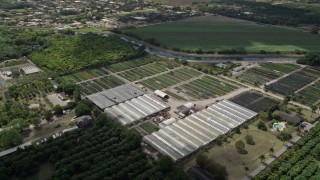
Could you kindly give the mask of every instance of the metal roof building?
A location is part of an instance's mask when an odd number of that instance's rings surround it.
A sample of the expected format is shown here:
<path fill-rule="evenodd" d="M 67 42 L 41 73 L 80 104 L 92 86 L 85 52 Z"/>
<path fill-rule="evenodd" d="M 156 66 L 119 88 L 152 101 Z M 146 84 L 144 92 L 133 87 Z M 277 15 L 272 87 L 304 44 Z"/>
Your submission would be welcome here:
<path fill-rule="evenodd" d="M 93 94 L 87 96 L 87 98 L 93 102 L 95 104 L 101 109 L 106 109 L 104 108 L 110 107 L 117 104 L 124 102 L 131 99 L 135 98 L 144 94 L 144 92 L 133 86 L 128 84 L 127 84 L 120 86 L 106 90 Z"/>
<path fill-rule="evenodd" d="M 110 117 L 124 125 L 128 125 L 132 124 L 149 116 L 162 111 L 169 108 L 169 106 L 145 94 L 146 95 L 140 96 L 138 97 L 119 104 L 105 109 L 105 113 L 107 113 Z"/>
<path fill-rule="evenodd" d="M 174 161 L 176 161 L 190 154 L 195 151 L 199 148 L 206 145 L 215 139 L 220 135 L 224 134 L 248 120 L 256 116 L 257 113 L 231 102 L 227 100 L 223 100 L 201 111 L 196 113 L 189 116 L 184 119 L 178 121 L 161 129 L 157 132 L 155 132 L 150 135 L 144 136 L 143 140 L 163 154 L 170 156 Z"/>

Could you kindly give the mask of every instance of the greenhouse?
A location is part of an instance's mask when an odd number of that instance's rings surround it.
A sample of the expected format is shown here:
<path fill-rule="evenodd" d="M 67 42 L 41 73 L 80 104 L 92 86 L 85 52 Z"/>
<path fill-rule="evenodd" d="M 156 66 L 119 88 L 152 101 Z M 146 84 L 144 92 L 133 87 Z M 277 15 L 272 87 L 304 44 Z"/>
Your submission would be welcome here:
<path fill-rule="evenodd" d="M 150 96 L 145 94 L 146 95 L 140 96 L 138 97 L 119 104 L 105 109 L 105 113 L 106 113 L 113 119 L 120 122 L 121 124 L 125 125 L 129 125 L 141 120 L 145 119 L 145 118 L 169 108 L 169 106 L 161 102 Z"/>
<path fill-rule="evenodd" d="M 256 116 L 257 113 L 231 102 L 227 100 L 224 100 L 219 102 L 208 107 L 208 108 L 196 113 L 163 128 L 158 131 L 144 137 L 143 140 L 148 144 L 159 151 L 161 153 L 169 156 L 175 161 L 180 159 L 189 155 L 198 149 L 214 140 L 220 135 L 224 134 L 230 131 L 234 128 L 240 125 L 246 121 Z"/>

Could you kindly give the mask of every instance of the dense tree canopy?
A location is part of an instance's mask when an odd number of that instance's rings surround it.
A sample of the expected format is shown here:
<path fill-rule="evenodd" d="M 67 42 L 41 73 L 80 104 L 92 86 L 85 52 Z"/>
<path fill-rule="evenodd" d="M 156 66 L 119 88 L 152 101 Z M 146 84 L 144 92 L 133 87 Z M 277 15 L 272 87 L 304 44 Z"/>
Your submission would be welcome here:
<path fill-rule="evenodd" d="M 115 123 L 102 113 L 98 118 L 100 123 L 87 131 L 77 130 L 67 133 L 55 140 L 50 139 L 42 145 L 36 146 L 32 146 L 7 156 L 0 158 L 0 179 L 7 179 L 13 175 L 20 179 L 25 179 L 37 173 L 41 164 L 49 162 L 54 165 L 54 171 L 52 179 L 101 179 L 105 178 L 114 179 L 172 179 L 183 180 L 188 179 L 181 169 L 173 165 L 171 160 L 165 158 L 160 158 L 160 162 L 153 165 L 149 163 L 145 153 L 143 153 L 140 147 L 141 138 L 139 133 L 128 130 L 120 125 Z M 164 168 L 167 165 L 172 168 Z"/>
<path fill-rule="evenodd" d="M 109 64 L 129 59 L 135 57 L 139 56 L 139 52 L 129 43 L 124 41 L 117 37 L 109 36 L 108 37 L 90 33 L 86 34 L 74 35 L 59 34 L 51 36 L 49 41 L 51 46 L 43 50 L 35 52 L 30 55 L 31 59 L 39 66 L 49 71 L 61 74 L 71 73 L 77 71 L 81 69 L 87 68 L 104 64 Z"/>
<path fill-rule="evenodd" d="M 320 66 L 320 53 L 309 53 L 307 54 L 303 57 L 298 60 L 297 63 L 306 65 L 315 66 Z"/>

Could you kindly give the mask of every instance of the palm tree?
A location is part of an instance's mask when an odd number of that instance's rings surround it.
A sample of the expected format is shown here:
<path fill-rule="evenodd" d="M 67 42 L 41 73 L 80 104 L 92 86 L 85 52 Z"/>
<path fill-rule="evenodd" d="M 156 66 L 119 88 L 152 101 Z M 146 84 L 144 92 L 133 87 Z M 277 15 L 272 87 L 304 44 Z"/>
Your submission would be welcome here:
<path fill-rule="evenodd" d="M 317 106 L 313 105 L 311 105 L 312 115 L 311 113 L 311 118 L 312 118 L 314 113 L 316 112 L 317 108 Z"/>
<path fill-rule="evenodd" d="M 265 160 L 265 155 L 263 154 L 259 156 L 259 158 L 261 161 L 262 164 Z"/>
<path fill-rule="evenodd" d="M 274 148 L 272 146 L 269 150 L 270 154 L 270 156 L 273 156 L 274 154 Z"/>
<path fill-rule="evenodd" d="M 245 172 L 246 176 L 247 174 L 249 170 L 249 169 L 246 165 L 244 168 Z"/>

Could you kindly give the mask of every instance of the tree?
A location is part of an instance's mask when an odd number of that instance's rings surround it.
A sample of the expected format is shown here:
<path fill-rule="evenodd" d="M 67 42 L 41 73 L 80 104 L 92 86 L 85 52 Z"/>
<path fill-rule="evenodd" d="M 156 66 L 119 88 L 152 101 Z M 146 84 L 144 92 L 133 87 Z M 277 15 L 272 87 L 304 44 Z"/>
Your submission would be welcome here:
<path fill-rule="evenodd" d="M 311 110 L 312 112 L 311 117 L 313 117 L 313 115 L 316 111 L 317 110 L 317 106 L 313 105 L 311 105 Z"/>
<path fill-rule="evenodd" d="M 303 57 L 298 60 L 297 63 L 306 65 L 315 66 L 319 66 L 320 64 L 320 53 L 310 52 L 312 53 L 308 53 Z"/>
<path fill-rule="evenodd" d="M 248 134 L 245 136 L 246 142 L 246 143 L 251 145 L 255 145 L 255 143 L 253 139 L 253 136 Z"/>
<path fill-rule="evenodd" d="M 245 143 L 244 145 L 243 141 L 236 141 L 235 146 L 237 150 L 238 153 L 243 154 L 247 154 L 247 152 L 245 148 Z"/>
<path fill-rule="evenodd" d="M 73 93 L 73 97 L 75 101 L 76 102 L 82 101 L 81 100 L 81 94 L 79 90 L 79 89 L 76 88 Z"/>
<path fill-rule="evenodd" d="M 210 173 L 212 173 L 216 178 L 217 179 L 226 180 L 228 177 L 228 173 L 225 166 L 221 165 L 217 163 L 212 159 L 209 160 L 204 154 L 201 154 L 197 156 L 196 160 L 196 164 L 201 168 L 205 170 Z"/>
<path fill-rule="evenodd" d="M 265 160 L 265 155 L 263 154 L 259 156 L 259 158 L 261 161 L 262 162 L 266 161 Z"/>
<path fill-rule="evenodd" d="M 0 141 L 1 139 L 0 143 L 2 147 L 6 148 L 18 145 L 21 141 L 20 134 L 17 129 L 12 128 L 14 129 L 10 129 L 4 132 L 0 135 Z"/>
<path fill-rule="evenodd" d="M 51 110 L 46 110 L 44 113 L 44 118 L 47 120 L 52 120 L 50 119 L 54 116 L 53 115 Z"/>
<path fill-rule="evenodd" d="M 30 121 L 32 124 L 36 125 L 40 124 L 41 120 L 39 117 L 33 117 L 35 118 L 31 118 Z"/>
<path fill-rule="evenodd" d="M 63 110 L 60 105 L 55 105 L 53 109 L 55 115 L 62 115 L 63 114 Z"/>
<path fill-rule="evenodd" d="M 235 131 L 237 134 L 241 134 L 240 128 L 236 128 Z"/>
<path fill-rule="evenodd" d="M 89 106 L 87 104 L 83 103 L 79 103 L 76 107 L 75 110 L 75 114 L 77 117 L 85 115 L 89 115 L 91 114 L 91 110 Z"/>
<path fill-rule="evenodd" d="M 269 150 L 271 156 L 275 155 L 274 154 L 274 148 L 272 146 Z"/>
<path fill-rule="evenodd" d="M 157 164 L 161 171 L 165 173 L 166 172 L 172 171 L 171 170 L 173 167 L 173 162 L 171 158 L 167 156 L 161 156 L 158 161 Z"/>
<path fill-rule="evenodd" d="M 289 133 L 285 131 L 284 131 L 280 132 L 280 134 L 278 136 L 279 139 L 285 142 L 286 141 L 290 141 L 288 140 L 292 139 L 292 135 Z"/>
<path fill-rule="evenodd" d="M 259 121 L 259 123 L 257 125 L 258 129 L 265 131 L 267 131 L 267 127 L 265 123 L 263 121 Z"/>

